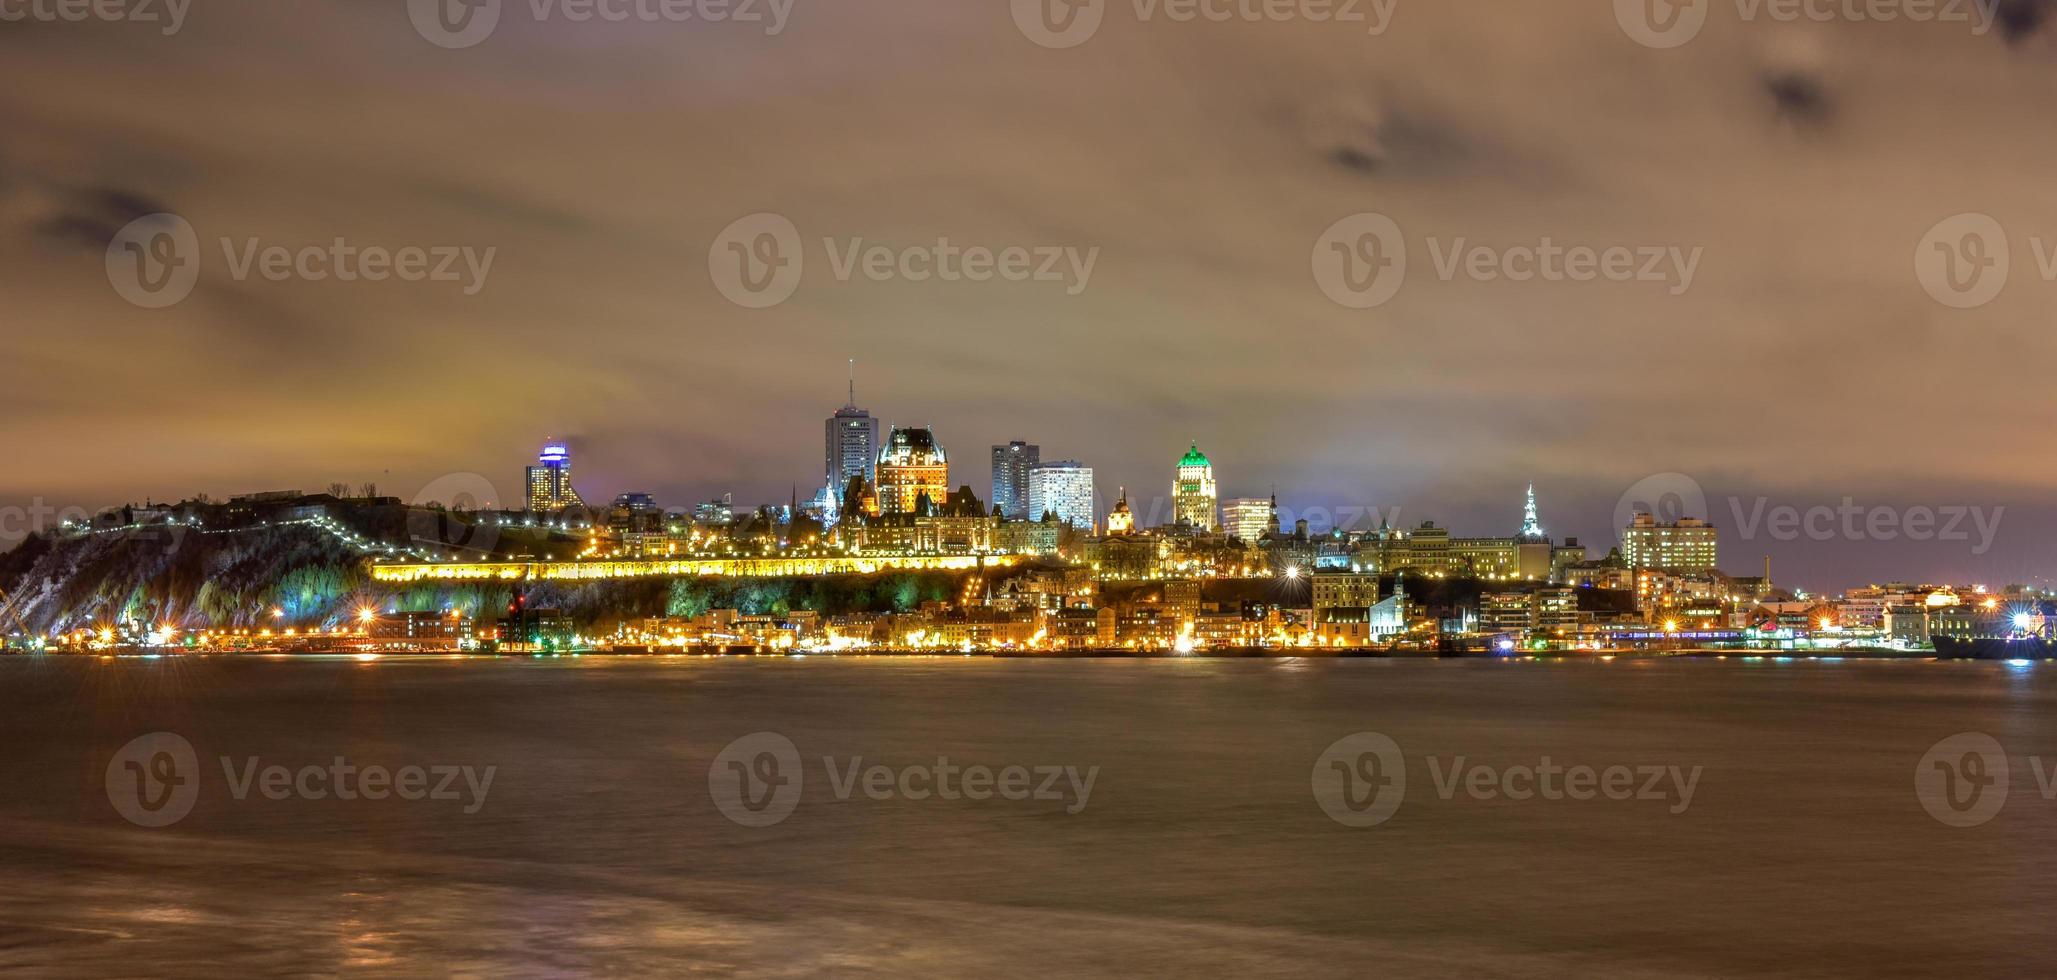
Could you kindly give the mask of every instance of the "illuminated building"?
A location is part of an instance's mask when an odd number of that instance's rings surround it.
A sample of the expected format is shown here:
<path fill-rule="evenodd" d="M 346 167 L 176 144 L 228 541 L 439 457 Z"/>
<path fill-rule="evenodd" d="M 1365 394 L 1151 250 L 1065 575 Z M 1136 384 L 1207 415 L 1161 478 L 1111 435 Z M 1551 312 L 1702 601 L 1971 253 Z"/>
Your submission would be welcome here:
<path fill-rule="evenodd" d="M 662 508 L 658 506 L 652 494 L 640 492 L 618 494 L 606 513 L 605 519 L 608 529 L 618 532 L 655 532 L 663 529 L 665 518 Z"/>
<path fill-rule="evenodd" d="M 828 484 L 841 489 L 853 477 L 874 478 L 873 468 L 878 450 L 878 420 L 856 405 L 854 397 L 854 364 L 853 360 L 848 402 L 825 421 L 825 454 L 824 471 Z"/>
<path fill-rule="evenodd" d="M 1189 525 L 1197 529 L 1216 531 L 1220 526 L 1217 511 L 1218 490 L 1212 466 L 1208 458 L 1198 450 L 1196 441 L 1178 462 L 1172 494 L 1175 522 Z"/>
<path fill-rule="evenodd" d="M 1014 441 L 1004 445 L 991 446 L 992 468 L 992 502 L 999 510 L 1001 516 L 1010 520 L 1039 520 L 1042 515 L 1040 511 L 1032 509 L 1029 502 L 1030 471 L 1040 463 L 1040 446 Z"/>
<path fill-rule="evenodd" d="M 1039 520 L 1047 514 L 1054 514 L 1060 522 L 1082 530 L 1091 531 L 1094 527 L 1095 495 L 1092 469 L 1075 461 L 1067 460 L 1036 464 L 1029 469 L 1026 513 L 1030 518 Z"/>
<path fill-rule="evenodd" d="M 1315 601 L 1313 609 L 1315 638 L 1323 645 L 1348 647 L 1374 645 L 1405 632 L 1408 603 L 1403 580 L 1396 578 L 1394 594 L 1382 600 L 1376 598 L 1379 590 L 1377 576 L 1351 573 L 1314 575 Z"/>
<path fill-rule="evenodd" d="M 567 446 L 561 443 L 549 443 L 542 448 L 537 465 L 526 468 L 527 510 L 538 513 L 553 513 L 571 507 L 583 506 L 583 502 L 572 484 L 570 455 Z"/>
<path fill-rule="evenodd" d="M 1521 578 L 1531 580 L 1549 580 L 1553 570 L 1553 553 L 1551 541 L 1540 525 L 1534 486 L 1531 482 L 1527 488 L 1522 525 L 1515 538 L 1517 553 L 1515 574 Z"/>
<path fill-rule="evenodd" d="M 1269 500 L 1261 498 L 1235 498 L 1222 503 L 1222 529 L 1231 536 L 1251 545 L 1259 541 L 1268 533 L 1275 533 L 1278 529 L 1275 497 Z"/>
<path fill-rule="evenodd" d="M 876 460 L 876 483 L 880 512 L 886 514 L 913 514 L 924 495 L 932 504 L 940 506 L 949 495 L 947 456 L 928 427 L 894 428 Z"/>
<path fill-rule="evenodd" d="M 1659 522 L 1649 513 L 1637 512 L 1630 525 L 1622 530 L 1622 557 L 1628 567 L 1636 569 L 1655 569 L 1671 571 L 1712 571 L 1717 565 L 1717 535 L 1715 526 L 1701 519 L 1682 518 L 1676 522 Z"/>
<path fill-rule="evenodd" d="M 1134 517 L 1129 505 L 1124 488 L 1120 490 L 1120 497 L 1107 517 L 1106 534 L 1113 536 L 1132 534 L 1134 530 Z"/>
<path fill-rule="evenodd" d="M 734 512 L 731 494 L 725 492 L 719 500 L 712 500 L 696 505 L 693 512 L 694 524 L 706 526 L 726 526 L 734 523 Z"/>

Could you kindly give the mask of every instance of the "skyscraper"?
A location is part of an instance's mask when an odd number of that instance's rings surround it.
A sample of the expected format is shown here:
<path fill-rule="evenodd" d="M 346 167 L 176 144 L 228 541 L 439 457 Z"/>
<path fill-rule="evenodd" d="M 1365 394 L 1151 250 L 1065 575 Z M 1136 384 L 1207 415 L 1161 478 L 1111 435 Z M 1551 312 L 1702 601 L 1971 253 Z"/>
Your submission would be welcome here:
<path fill-rule="evenodd" d="M 1054 513 L 1061 522 L 1082 530 L 1092 531 L 1095 514 L 1095 496 L 1092 469 L 1076 461 L 1066 460 L 1035 464 L 1027 474 L 1028 489 L 1026 507 L 1029 519 L 1038 521 L 1047 513 Z"/>
<path fill-rule="evenodd" d="M 1196 441 L 1178 462 L 1172 494 L 1174 519 L 1177 523 L 1188 524 L 1195 528 L 1210 531 L 1218 530 L 1220 526 L 1217 511 L 1218 491 L 1210 460 L 1198 450 Z"/>
<path fill-rule="evenodd" d="M 991 500 L 1004 518 L 1036 520 L 1041 518 L 1040 512 L 1032 512 L 1028 499 L 1030 471 L 1040 462 L 1040 447 L 1015 440 L 1006 445 L 992 445 L 992 483 Z"/>
<path fill-rule="evenodd" d="M 583 506 L 583 502 L 572 484 L 570 456 L 567 445 L 560 443 L 547 443 L 539 454 L 538 465 L 527 467 L 524 481 L 527 493 L 527 508 L 530 512 L 551 513 L 575 506 Z"/>
<path fill-rule="evenodd" d="M 948 500 L 948 470 L 946 454 L 928 427 L 893 428 L 877 459 L 875 470 L 878 499 L 882 514 L 914 513 L 921 498 L 925 495 L 931 504 L 940 507 Z"/>
<path fill-rule="evenodd" d="M 825 421 L 825 454 L 824 473 L 827 484 L 840 493 L 854 475 L 869 481 L 874 479 L 874 464 L 879 449 L 878 422 L 868 411 L 857 406 L 854 397 L 854 363 L 853 359 L 849 384 L 848 402 Z"/>
<path fill-rule="evenodd" d="M 1223 528 L 1227 533 L 1247 543 L 1258 542 L 1269 530 L 1275 530 L 1276 512 L 1274 501 L 1263 498 L 1235 498 L 1222 503 Z"/>

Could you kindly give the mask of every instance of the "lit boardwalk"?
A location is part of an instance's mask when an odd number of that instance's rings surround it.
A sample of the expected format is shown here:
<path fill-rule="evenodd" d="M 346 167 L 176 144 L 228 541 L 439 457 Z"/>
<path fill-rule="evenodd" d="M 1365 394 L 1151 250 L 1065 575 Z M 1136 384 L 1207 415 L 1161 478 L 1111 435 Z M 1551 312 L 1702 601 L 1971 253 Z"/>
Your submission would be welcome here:
<path fill-rule="evenodd" d="M 383 582 L 518 580 L 596 580 L 638 578 L 738 577 L 747 578 L 800 577 L 906 571 L 963 571 L 1014 566 L 1022 560 L 1019 555 L 875 556 L 619 559 L 579 561 L 457 562 L 376 562 L 370 567 L 373 580 Z"/>

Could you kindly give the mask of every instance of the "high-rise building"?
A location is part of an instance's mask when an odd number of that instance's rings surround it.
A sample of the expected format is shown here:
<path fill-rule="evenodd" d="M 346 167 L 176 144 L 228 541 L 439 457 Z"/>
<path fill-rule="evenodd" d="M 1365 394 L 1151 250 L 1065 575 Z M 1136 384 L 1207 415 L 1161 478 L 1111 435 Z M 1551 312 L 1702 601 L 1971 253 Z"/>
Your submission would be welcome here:
<path fill-rule="evenodd" d="M 928 427 L 905 427 L 892 430 L 877 458 L 875 467 L 877 492 L 881 513 L 915 513 L 924 495 L 933 506 L 941 507 L 949 497 L 947 456 Z"/>
<path fill-rule="evenodd" d="M 538 464 L 526 468 L 525 479 L 527 511 L 541 513 L 551 513 L 575 506 L 583 506 L 583 502 L 572 484 L 570 455 L 567 445 L 560 443 L 549 443 L 544 446 L 538 457 Z"/>
<path fill-rule="evenodd" d="M 857 406 L 854 397 L 854 364 L 853 360 L 847 403 L 825 421 L 825 456 L 824 471 L 827 483 L 840 493 L 852 477 L 860 476 L 867 480 L 874 480 L 874 464 L 879 449 L 878 422 L 868 411 Z"/>
<path fill-rule="evenodd" d="M 991 446 L 992 462 L 992 502 L 1004 518 L 1015 520 L 1038 520 L 1042 515 L 1038 512 L 1031 512 L 1028 498 L 1030 470 L 1040 462 L 1040 447 L 1019 441 L 1013 441 L 1006 445 Z"/>
<path fill-rule="evenodd" d="M 1054 513 L 1061 522 L 1082 530 L 1093 530 L 1095 514 L 1095 495 L 1092 469 L 1075 461 L 1066 460 L 1037 464 L 1029 469 L 1026 509 L 1029 520 L 1041 520 L 1045 514 Z"/>
<path fill-rule="evenodd" d="M 1264 498 L 1235 498 L 1222 503 L 1222 527 L 1225 532 L 1247 543 L 1259 541 L 1267 532 L 1277 530 L 1275 501 Z"/>
<path fill-rule="evenodd" d="M 1682 518 L 1676 522 L 1659 522 L 1648 512 L 1636 512 L 1630 525 L 1622 530 L 1621 555 L 1629 568 L 1671 571 L 1709 571 L 1717 568 L 1717 533 L 1715 527 L 1702 519 Z"/>
<path fill-rule="evenodd" d="M 1196 441 L 1178 462 L 1172 494 L 1174 518 L 1177 523 L 1187 524 L 1195 528 L 1211 531 L 1218 530 L 1220 526 L 1217 511 L 1218 490 L 1211 462 L 1198 450 Z"/>

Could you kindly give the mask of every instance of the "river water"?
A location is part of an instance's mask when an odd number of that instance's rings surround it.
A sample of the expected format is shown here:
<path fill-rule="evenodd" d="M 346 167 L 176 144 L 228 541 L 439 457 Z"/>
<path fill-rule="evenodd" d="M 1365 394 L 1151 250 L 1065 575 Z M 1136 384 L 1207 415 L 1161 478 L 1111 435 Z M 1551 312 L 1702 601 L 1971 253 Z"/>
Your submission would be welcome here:
<path fill-rule="evenodd" d="M 2001 976 L 2057 971 L 2050 902 L 2057 897 L 2057 802 L 2044 785 L 2057 759 L 2057 667 L 1967 663 L 1754 661 L 996 660 L 982 658 L 116 659 L 16 657 L 0 664 L 0 973 L 29 976 L 510 975 L 620 974 L 760 977 Z"/>

